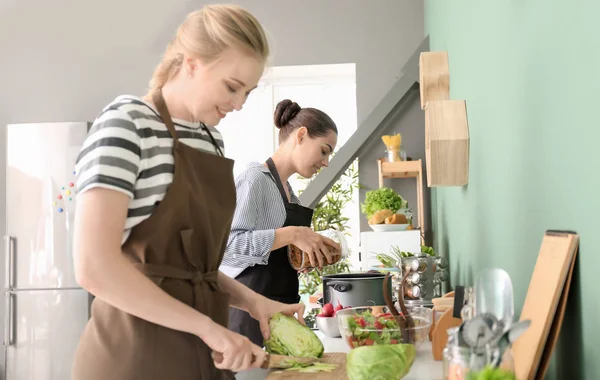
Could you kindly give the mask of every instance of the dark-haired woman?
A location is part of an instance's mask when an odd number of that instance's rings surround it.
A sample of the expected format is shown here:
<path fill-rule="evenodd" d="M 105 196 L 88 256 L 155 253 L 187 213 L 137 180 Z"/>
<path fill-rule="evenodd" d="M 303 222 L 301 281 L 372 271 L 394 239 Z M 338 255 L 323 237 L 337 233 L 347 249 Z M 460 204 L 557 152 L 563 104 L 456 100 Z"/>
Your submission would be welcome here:
<path fill-rule="evenodd" d="M 329 158 L 337 142 L 337 127 L 331 118 L 322 111 L 312 108 L 302 108 L 296 103 L 286 99 L 277 104 L 273 120 L 279 131 L 279 145 L 275 153 L 264 163 L 252 163 L 236 178 L 237 202 L 228 243 L 220 270 L 257 292 L 271 299 L 288 304 L 296 303 L 300 301 L 298 274 L 289 263 L 287 256 L 287 248 L 291 243 L 309 254 L 311 265 L 318 267 L 331 263 L 331 257 L 327 246 L 341 249 L 337 243 L 315 232 L 310 227 L 313 210 L 302 206 L 287 180 L 296 173 L 308 179 L 322 168 L 328 166 Z M 257 345 L 261 346 L 266 332 L 261 330 L 259 324 L 247 312 L 232 308 L 230 312 L 229 328 L 247 337 Z"/>

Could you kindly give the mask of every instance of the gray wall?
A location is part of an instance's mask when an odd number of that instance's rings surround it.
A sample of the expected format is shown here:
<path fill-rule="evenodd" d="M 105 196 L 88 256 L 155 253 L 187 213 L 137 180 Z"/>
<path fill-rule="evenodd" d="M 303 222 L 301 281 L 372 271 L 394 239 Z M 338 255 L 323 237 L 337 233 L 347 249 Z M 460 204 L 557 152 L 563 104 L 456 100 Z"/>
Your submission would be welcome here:
<path fill-rule="evenodd" d="M 0 125 L 17 122 L 60 121 L 91 121 L 105 104 L 121 93 L 143 94 L 152 71 L 161 56 L 164 46 L 186 13 L 207 2 L 178 0 L 152 2 L 137 0 L 92 2 L 76 0 L 30 0 L 21 2 L 8 0 L 0 4 L 0 44 L 2 51 L 0 62 Z M 424 36 L 423 3 L 417 0 L 239 0 L 234 2 L 246 7 L 259 18 L 272 39 L 273 65 L 294 65 L 356 62 L 357 78 L 357 105 L 359 125 L 392 86 L 402 67 Z M 423 148 L 423 124 L 422 115 L 416 100 L 402 120 L 390 129 L 403 133 L 409 155 L 418 156 Z M 360 173 L 363 185 L 377 187 L 376 157 L 383 154 L 383 144 L 376 144 L 374 150 L 361 157 Z M 413 185 L 394 180 L 394 186 L 416 206 Z M 4 201 L 0 205 L 0 230 L 4 230 Z M 0 154 L 0 178 L 4 178 L 4 154 Z M 0 199 L 6 198 L 3 185 L 0 189 Z M 5 140 L 3 134 L 0 149 L 4 151 Z"/>
<path fill-rule="evenodd" d="M 386 125 L 382 134 L 389 134 L 402 133 L 402 145 L 407 152 L 407 156 L 415 160 L 421 159 L 423 163 L 423 176 L 424 220 L 427 243 L 430 243 L 431 236 L 430 197 L 430 191 L 426 184 L 426 175 L 424 146 L 425 142 L 424 131 L 424 112 L 420 108 L 418 88 L 416 85 L 410 92 L 410 97 L 404 104 L 393 111 L 388 120 L 383 121 Z M 378 188 L 379 182 L 376 160 L 384 156 L 385 146 L 379 137 L 370 142 L 363 154 L 359 155 L 359 176 L 362 187 L 360 191 L 360 199 L 363 203 L 366 191 Z M 419 225 L 416 188 L 417 184 L 416 179 L 384 179 L 384 186 L 394 189 L 406 199 L 413 212 L 414 224 Z M 361 220 L 361 231 L 371 231 L 365 216 Z"/>

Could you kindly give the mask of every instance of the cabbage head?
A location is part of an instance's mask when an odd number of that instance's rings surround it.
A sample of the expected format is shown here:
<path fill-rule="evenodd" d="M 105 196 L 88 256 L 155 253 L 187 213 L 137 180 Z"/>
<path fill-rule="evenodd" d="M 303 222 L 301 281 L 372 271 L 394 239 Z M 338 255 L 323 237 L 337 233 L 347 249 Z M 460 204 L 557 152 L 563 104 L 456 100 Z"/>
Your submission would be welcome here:
<path fill-rule="evenodd" d="M 416 353 L 414 345 L 408 344 L 393 344 L 391 345 L 384 345 L 364 346 L 353 349 L 348 353 L 346 367 L 349 380 L 400 380 L 408 373 L 415 359 Z"/>
<path fill-rule="evenodd" d="M 506 370 L 489 366 L 478 372 L 469 372 L 467 376 L 468 380 L 516 380 L 515 374 L 511 371 Z"/>
<path fill-rule="evenodd" d="M 301 357 L 322 357 L 324 350 L 323 344 L 316 334 L 309 328 L 301 324 L 296 318 L 279 313 L 271 317 L 269 322 L 270 334 L 269 339 L 264 342 L 266 351 L 273 354 Z"/>

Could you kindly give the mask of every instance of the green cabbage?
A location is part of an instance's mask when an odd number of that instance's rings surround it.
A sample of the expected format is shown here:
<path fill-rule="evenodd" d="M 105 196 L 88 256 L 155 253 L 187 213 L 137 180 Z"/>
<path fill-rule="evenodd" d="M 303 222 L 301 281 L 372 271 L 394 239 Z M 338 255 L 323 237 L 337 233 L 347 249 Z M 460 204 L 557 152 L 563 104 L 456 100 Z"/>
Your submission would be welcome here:
<path fill-rule="evenodd" d="M 403 378 L 409 371 L 415 359 L 416 353 L 414 345 L 408 344 L 393 344 L 389 345 L 363 346 L 353 349 L 348 353 L 346 367 L 349 380 L 398 380 Z"/>
<path fill-rule="evenodd" d="M 370 219 L 376 212 L 387 209 L 395 213 L 402 208 L 406 208 L 409 204 L 402 197 L 392 189 L 383 187 L 375 190 L 368 191 L 365 195 L 365 200 L 361 207 L 363 213 Z"/>
<path fill-rule="evenodd" d="M 511 371 L 506 370 L 489 366 L 478 372 L 470 372 L 467 378 L 470 380 L 516 380 L 515 374 Z"/>
<path fill-rule="evenodd" d="M 303 325 L 295 318 L 277 312 L 269 321 L 270 335 L 269 339 L 264 342 L 266 350 L 271 354 L 275 354 L 299 357 L 315 357 L 319 358 L 323 355 L 324 349 L 323 343 L 311 329 Z"/>

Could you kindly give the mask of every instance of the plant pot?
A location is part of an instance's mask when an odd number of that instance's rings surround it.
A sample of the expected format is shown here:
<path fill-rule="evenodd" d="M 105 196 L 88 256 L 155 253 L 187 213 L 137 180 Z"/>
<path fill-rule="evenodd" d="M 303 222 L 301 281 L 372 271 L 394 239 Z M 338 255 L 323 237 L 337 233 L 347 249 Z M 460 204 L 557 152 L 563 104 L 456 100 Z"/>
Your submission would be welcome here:
<path fill-rule="evenodd" d="M 385 304 L 383 293 L 383 285 L 385 274 L 376 273 L 348 273 L 323 276 L 323 304 L 330 303 L 336 306 L 340 304 L 344 307 L 377 306 Z M 389 280 L 387 292 L 392 299 L 392 284 Z"/>

